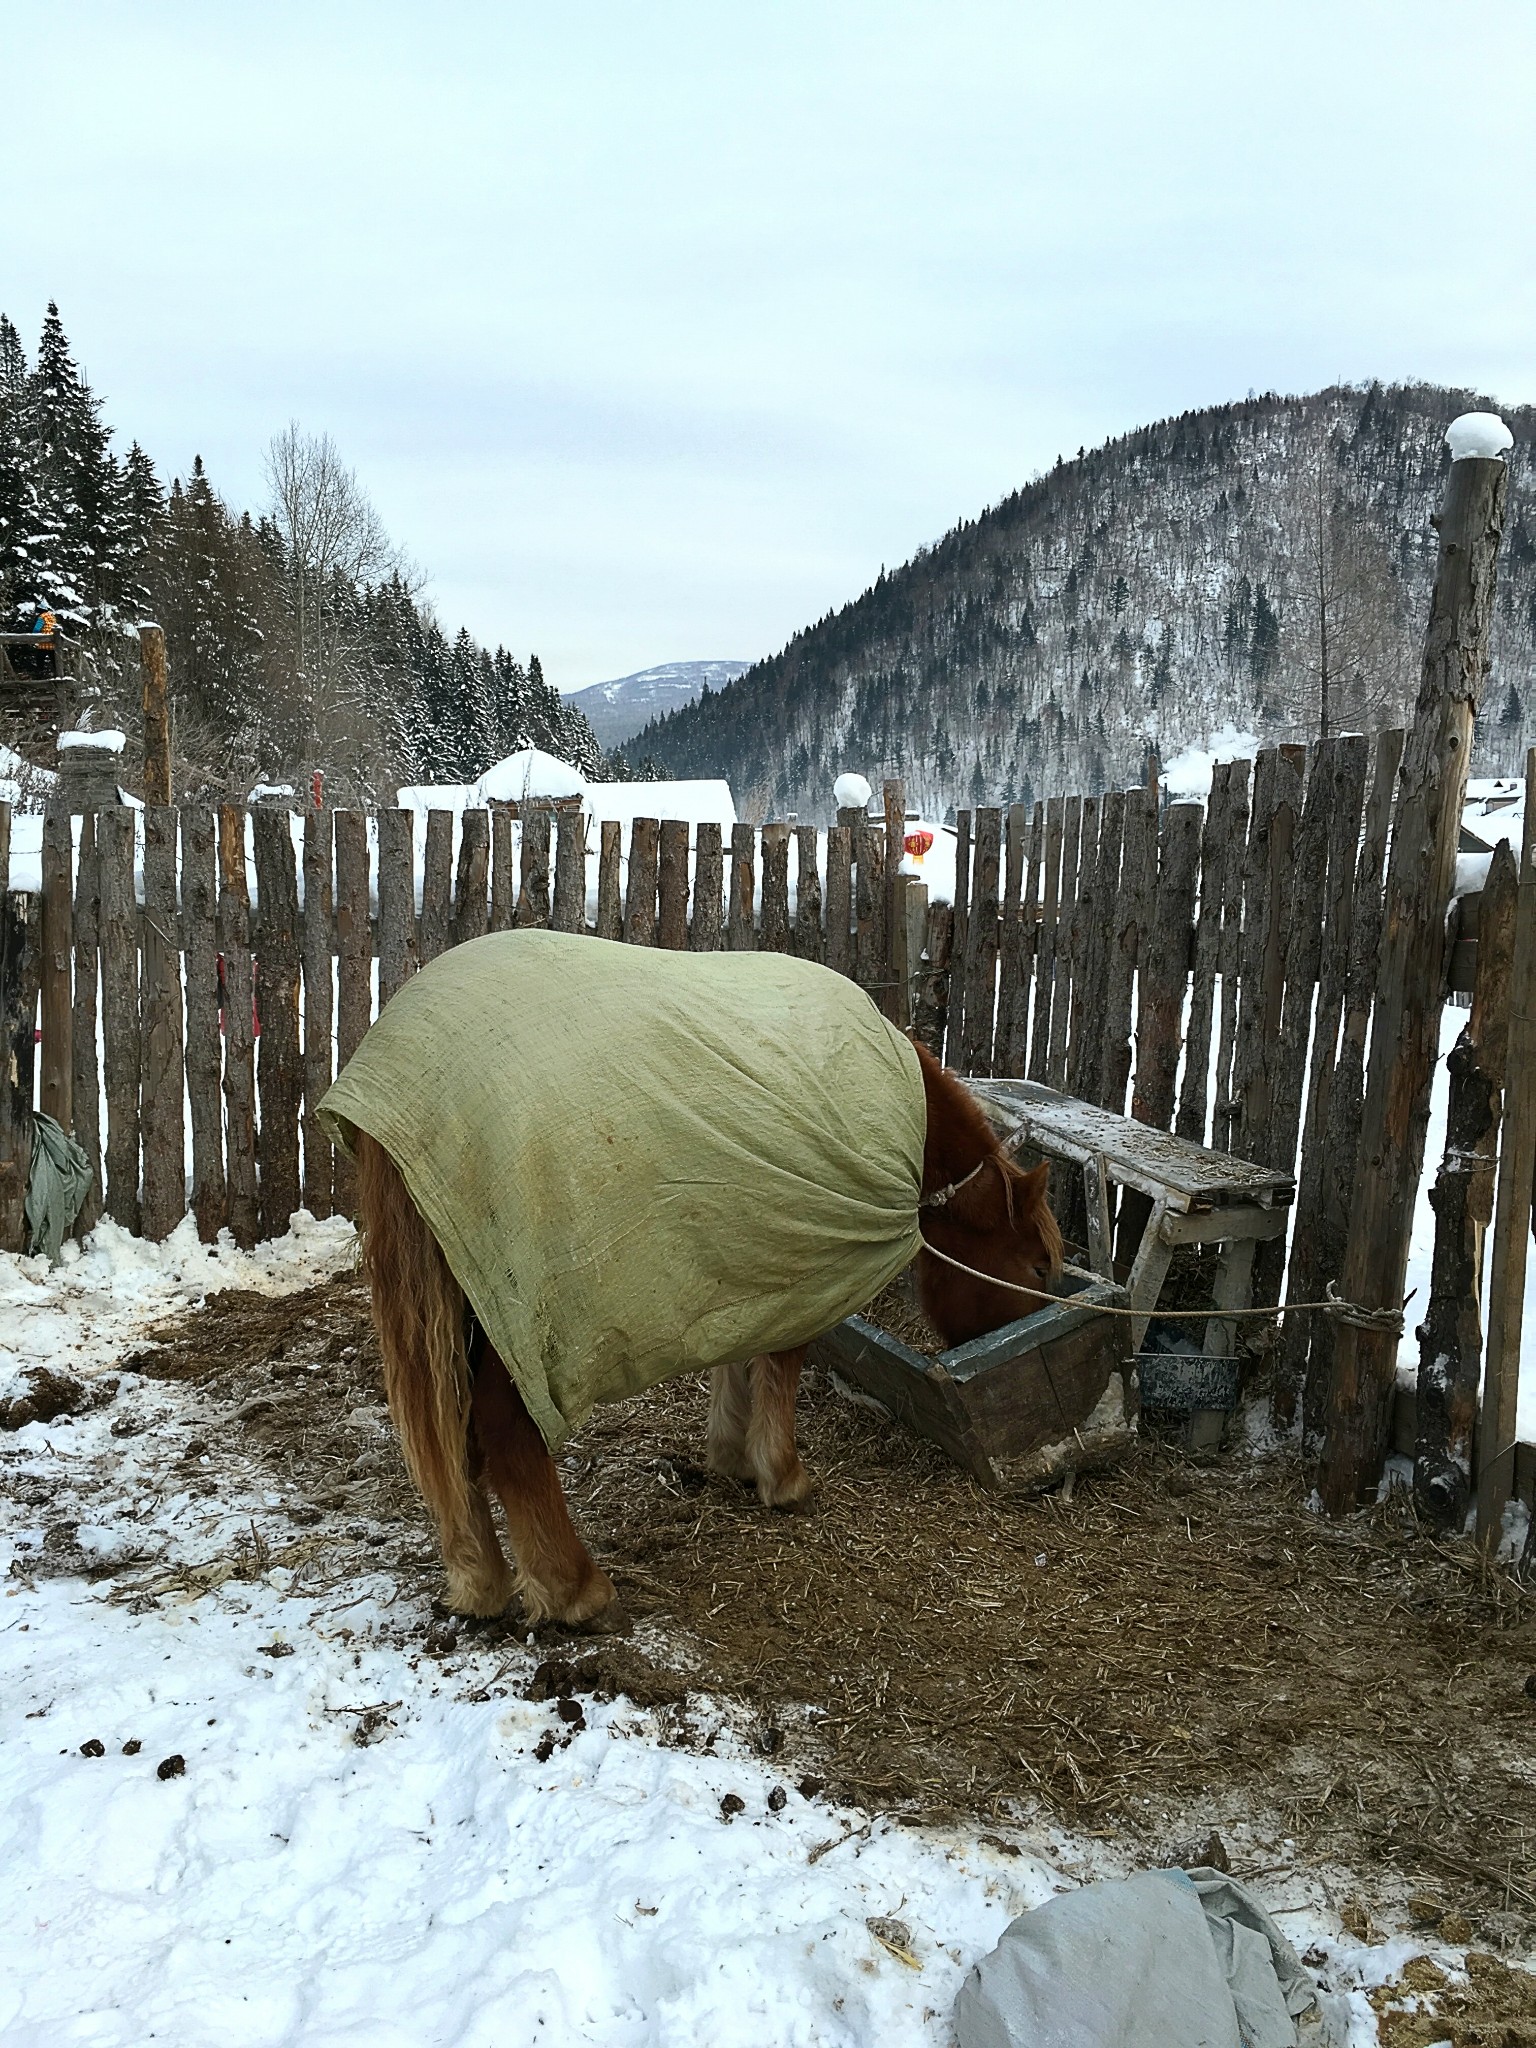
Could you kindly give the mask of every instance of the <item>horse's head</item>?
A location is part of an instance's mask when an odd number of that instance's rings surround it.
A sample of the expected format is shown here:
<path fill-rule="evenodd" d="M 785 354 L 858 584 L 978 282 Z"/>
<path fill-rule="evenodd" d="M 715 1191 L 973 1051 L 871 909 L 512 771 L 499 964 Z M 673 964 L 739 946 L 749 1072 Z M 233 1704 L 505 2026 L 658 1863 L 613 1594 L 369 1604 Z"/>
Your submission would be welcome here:
<path fill-rule="evenodd" d="M 929 1245 L 980 1272 L 1021 1287 L 1048 1290 L 1060 1272 L 1063 1254 L 1062 1234 L 1048 1202 L 1048 1165 L 1025 1169 L 1008 1157 L 973 1097 L 919 1045 L 928 1109 L 921 1229 Z M 1032 1312 L 1042 1303 L 961 1272 L 926 1253 L 918 1254 L 918 1284 L 923 1310 L 949 1346 L 960 1344 Z"/>

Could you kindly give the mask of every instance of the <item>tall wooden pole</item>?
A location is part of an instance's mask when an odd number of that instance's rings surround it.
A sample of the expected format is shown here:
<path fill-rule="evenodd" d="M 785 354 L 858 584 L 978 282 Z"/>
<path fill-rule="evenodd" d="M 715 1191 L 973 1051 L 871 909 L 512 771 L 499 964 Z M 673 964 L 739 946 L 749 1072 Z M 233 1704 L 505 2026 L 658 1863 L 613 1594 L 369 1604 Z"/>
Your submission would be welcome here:
<path fill-rule="evenodd" d="M 1497 1179 L 1497 1199 L 1488 1298 L 1488 1330 L 1478 1443 L 1477 1530 L 1480 1543 L 1496 1547 L 1513 1477 L 1523 1303 L 1536 1143 L 1536 748 L 1527 754 L 1523 845 L 1517 894 L 1506 1072 L 1507 1080 Z"/>
<path fill-rule="evenodd" d="M 143 796 L 147 806 L 171 804 L 171 731 L 166 652 L 163 631 L 158 625 L 146 624 L 139 628 L 142 681 L 143 766 Z"/>
<path fill-rule="evenodd" d="M 1446 916 L 1451 898 L 1477 702 L 1486 672 L 1497 554 L 1507 493 L 1507 470 L 1498 458 L 1471 456 L 1453 461 L 1439 524 L 1440 548 L 1413 728 L 1405 751 L 1387 884 L 1375 1016 L 1357 1156 L 1357 1178 L 1338 1293 L 1368 1315 L 1338 1321 L 1326 1437 L 1317 1485 L 1325 1512 L 1340 1516 L 1375 1491 L 1385 1459 L 1410 1230 L 1420 1176 L 1443 996 Z"/>

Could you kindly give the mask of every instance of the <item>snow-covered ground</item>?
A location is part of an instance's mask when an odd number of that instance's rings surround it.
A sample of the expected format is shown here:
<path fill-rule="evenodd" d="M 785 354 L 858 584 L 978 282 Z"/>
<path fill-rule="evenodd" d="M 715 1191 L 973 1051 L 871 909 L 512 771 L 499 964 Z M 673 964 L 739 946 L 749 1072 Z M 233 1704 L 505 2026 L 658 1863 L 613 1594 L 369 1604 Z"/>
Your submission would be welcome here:
<path fill-rule="evenodd" d="M 947 2043 L 949 2010 L 965 1973 L 1015 1915 L 1062 1889 L 1128 1868 L 1122 1848 L 1027 1823 L 916 1832 L 808 1796 L 735 1737 L 728 1703 L 695 1702 L 689 1748 L 626 1700 L 583 1700 L 579 1716 L 522 1696 L 540 1649 L 424 1641 L 430 1617 L 384 1568 L 322 1591 L 276 1558 L 297 1533 L 269 1471 L 203 1491 L 182 1479 L 208 1421 L 196 1387 L 125 1373 L 108 1405 L 0 1437 L 0 1666 L 0 2038 L 11 2048 L 304 2044 L 304 2048 L 523 2048 L 523 2044 L 864 2048 Z M 352 1256 L 348 1229 L 299 1218 L 291 1235 L 250 1255 L 176 1239 L 155 1248 L 104 1225 L 83 1253 L 51 1276 L 39 1261 L 0 1259 L 0 1379 L 45 1364 L 102 1376 L 154 1326 L 216 1284 L 278 1292 L 327 1274 Z M 1292 1870 L 1258 1880 L 1289 1934 L 1352 2002 L 1356 2048 L 1376 2038 L 1362 1988 L 1394 1974 L 1423 1938 L 1363 1947 L 1341 1932 L 1321 1878 Z M 147 1568 L 200 1565 L 179 1590 L 130 1597 Z M 239 1552 L 240 1572 L 205 1568 Z"/>

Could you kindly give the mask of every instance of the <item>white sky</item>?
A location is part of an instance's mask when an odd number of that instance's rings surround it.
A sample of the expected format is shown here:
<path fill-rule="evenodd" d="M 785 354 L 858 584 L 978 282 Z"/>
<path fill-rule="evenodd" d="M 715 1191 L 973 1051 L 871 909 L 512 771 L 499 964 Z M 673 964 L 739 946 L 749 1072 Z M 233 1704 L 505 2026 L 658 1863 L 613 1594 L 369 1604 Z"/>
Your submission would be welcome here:
<path fill-rule="evenodd" d="M 841 0 L 373 2 L 0 0 L 0 61 L 7 79 L 0 195 L 0 299 L 31 347 L 50 295 L 124 445 L 136 434 L 168 473 L 200 453 L 232 504 L 260 503 L 262 445 L 289 418 L 334 435 L 400 542 L 426 569 L 444 622 L 540 655 L 562 689 L 666 660 L 760 655 L 1064 453 L 1171 412 L 1264 390 L 1378 376 L 1469 383 L 1511 403 L 1536 398 L 1536 8 L 1527 0 L 1331 0 L 1331 4 Z"/>

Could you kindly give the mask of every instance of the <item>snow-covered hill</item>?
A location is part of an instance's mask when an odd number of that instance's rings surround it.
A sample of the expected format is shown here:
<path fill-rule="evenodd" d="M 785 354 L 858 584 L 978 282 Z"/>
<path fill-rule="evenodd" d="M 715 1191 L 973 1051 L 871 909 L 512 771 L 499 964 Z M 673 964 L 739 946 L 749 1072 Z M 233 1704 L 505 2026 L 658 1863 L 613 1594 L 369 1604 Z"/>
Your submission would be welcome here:
<path fill-rule="evenodd" d="M 1067 461 L 934 544 L 727 687 L 638 735 L 633 748 L 676 776 L 726 776 L 744 807 L 825 819 L 838 772 L 901 773 L 916 807 L 942 816 L 949 807 L 1099 790 L 1140 780 L 1149 741 L 1168 758 L 1233 725 L 1265 741 L 1316 737 L 1326 696 L 1331 729 L 1368 730 L 1401 720 L 1413 698 L 1436 545 L 1431 522 L 1449 463 L 1444 430 L 1457 414 L 1489 403 L 1466 391 L 1373 385 L 1295 397 L 1266 395 L 1160 422 Z M 1483 773 L 1511 773 L 1536 731 L 1536 409 L 1504 408 L 1515 442 L 1478 758 Z"/>
<path fill-rule="evenodd" d="M 741 660 L 706 660 L 667 663 L 566 694 L 566 702 L 584 714 L 604 749 L 620 745 L 653 720 L 694 702 L 706 690 L 719 691 L 742 675 L 750 665 Z"/>

